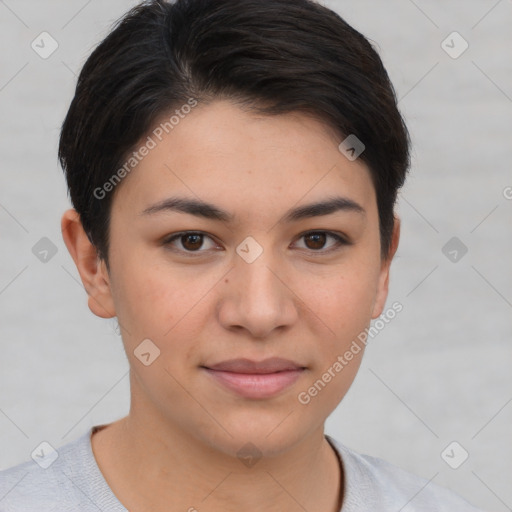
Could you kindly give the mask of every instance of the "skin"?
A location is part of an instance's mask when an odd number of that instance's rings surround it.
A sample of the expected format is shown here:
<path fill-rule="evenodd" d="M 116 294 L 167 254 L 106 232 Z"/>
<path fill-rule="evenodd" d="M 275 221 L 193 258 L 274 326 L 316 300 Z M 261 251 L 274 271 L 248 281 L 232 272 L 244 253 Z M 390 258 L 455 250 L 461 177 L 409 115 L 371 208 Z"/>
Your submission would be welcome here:
<path fill-rule="evenodd" d="M 130 367 L 131 403 L 129 415 L 107 426 L 92 436 L 93 453 L 106 480 L 122 504 L 131 511 L 303 511 L 338 512 L 341 506 L 343 474 L 334 451 L 324 436 L 324 422 L 350 388 L 360 365 L 363 349 L 305 406 L 296 397 L 311 386 L 348 349 L 358 334 L 383 312 L 388 292 L 390 264 L 398 246 L 400 222 L 396 219 L 391 249 L 387 259 L 381 259 L 378 212 L 375 192 L 368 169 L 360 159 L 351 162 L 337 149 L 341 139 L 320 121 L 300 113 L 260 117 L 224 100 L 197 106 L 116 187 L 111 216 L 110 274 L 85 235 L 76 211 L 70 208 L 62 217 L 63 238 L 82 278 L 91 311 L 101 318 L 117 317 Z M 275 356 L 290 359 L 308 368 L 291 387 L 268 399 L 246 399 L 216 383 L 200 366 L 238 357 L 260 360 Z M 169 211 L 145 216 L 140 212 L 161 200 L 176 195 L 208 201 L 236 216 L 232 224 Z M 350 210 L 288 223 L 279 222 L 290 208 L 326 199 L 335 195 L 349 198 L 365 208 L 364 215 Z M 160 355 L 147 367 L 134 355 L 135 348 L 147 337 L 160 349 Z M 247 263 L 235 250 L 247 236 L 253 237 L 264 251 L 253 263 Z M 252 467 L 245 466 L 236 454 L 249 441 L 259 449 L 263 457 Z M 310 230 L 331 231 L 347 237 L 352 244 L 339 246 L 329 235 L 317 242 L 307 237 Z M 181 237 L 166 246 L 163 240 L 180 231 L 201 231 L 206 235 L 201 242 Z"/>

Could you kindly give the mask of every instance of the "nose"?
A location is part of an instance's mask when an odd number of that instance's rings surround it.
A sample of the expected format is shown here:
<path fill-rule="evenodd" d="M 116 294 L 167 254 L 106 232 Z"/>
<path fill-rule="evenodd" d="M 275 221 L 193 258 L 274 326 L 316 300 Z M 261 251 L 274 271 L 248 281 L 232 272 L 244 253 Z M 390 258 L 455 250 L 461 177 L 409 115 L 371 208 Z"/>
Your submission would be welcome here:
<path fill-rule="evenodd" d="M 229 330 L 247 331 L 251 337 L 261 339 L 270 337 L 273 331 L 278 329 L 283 330 L 293 325 L 298 319 L 297 299 L 289 285 L 286 273 L 282 265 L 280 266 L 277 258 L 272 257 L 271 251 L 263 251 L 253 262 L 237 255 L 235 256 L 234 267 L 228 274 L 228 280 L 221 296 L 218 312 L 219 320 L 223 327 Z"/>

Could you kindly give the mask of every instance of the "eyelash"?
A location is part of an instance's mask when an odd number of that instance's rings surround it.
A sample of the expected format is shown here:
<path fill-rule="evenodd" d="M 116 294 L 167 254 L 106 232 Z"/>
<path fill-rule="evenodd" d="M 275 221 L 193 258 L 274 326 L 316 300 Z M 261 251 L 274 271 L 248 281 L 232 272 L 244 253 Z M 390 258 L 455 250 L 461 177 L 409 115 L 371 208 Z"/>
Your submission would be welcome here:
<path fill-rule="evenodd" d="M 304 238 L 305 236 L 313 234 L 325 234 L 335 239 L 336 241 L 336 245 L 328 250 L 322 250 L 304 249 L 313 254 L 324 255 L 340 250 L 344 246 L 351 245 L 351 243 L 345 238 L 334 232 L 317 230 L 315 231 L 308 231 L 300 235 L 298 239 Z M 188 235 L 198 235 L 209 238 L 213 240 L 210 236 L 203 232 L 197 231 L 186 231 L 184 232 L 177 233 L 163 241 L 163 245 L 169 246 L 176 240 Z M 184 254 L 191 257 L 196 257 L 207 251 L 193 251 L 171 248 L 171 250 Z"/>

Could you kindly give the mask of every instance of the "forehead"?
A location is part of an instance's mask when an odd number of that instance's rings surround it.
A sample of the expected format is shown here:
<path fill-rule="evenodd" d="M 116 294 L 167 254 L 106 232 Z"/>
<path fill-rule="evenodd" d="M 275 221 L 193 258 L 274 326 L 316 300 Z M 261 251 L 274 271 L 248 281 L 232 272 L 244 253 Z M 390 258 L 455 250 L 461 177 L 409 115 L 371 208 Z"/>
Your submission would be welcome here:
<path fill-rule="evenodd" d="M 317 119 L 298 112 L 274 116 L 265 116 L 245 111 L 228 101 L 217 101 L 211 104 L 197 107 L 166 132 L 153 130 L 142 140 L 141 145 L 150 138 L 152 148 L 123 180 L 115 194 L 115 207 L 139 213 L 150 205 L 177 194 L 207 201 L 248 216 L 272 207 L 325 199 L 326 195 L 343 195 L 371 209 L 376 197 L 368 168 L 360 159 L 349 161 L 338 149 L 341 140 L 328 126 Z M 170 119 L 166 115 L 161 122 Z"/>

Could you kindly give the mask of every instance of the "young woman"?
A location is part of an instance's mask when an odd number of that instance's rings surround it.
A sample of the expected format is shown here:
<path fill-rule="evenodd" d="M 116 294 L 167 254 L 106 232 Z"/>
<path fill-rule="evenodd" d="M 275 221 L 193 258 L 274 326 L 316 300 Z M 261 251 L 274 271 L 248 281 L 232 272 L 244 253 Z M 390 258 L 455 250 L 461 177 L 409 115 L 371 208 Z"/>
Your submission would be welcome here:
<path fill-rule="evenodd" d="M 399 242 L 400 223 L 393 210 L 409 166 L 409 139 L 389 78 L 377 53 L 366 39 L 332 11 L 310 0 L 153 0 L 134 7 L 94 51 L 82 68 L 74 98 L 62 128 L 59 153 L 74 207 L 62 216 L 62 234 L 88 294 L 90 311 L 102 318 L 117 317 L 130 368 L 131 404 L 128 416 L 95 428 L 59 449 L 59 456 L 41 451 L 42 464 L 24 463 L 1 473 L 2 511 L 56 510 L 156 512 L 297 511 L 476 511 L 457 495 L 378 459 L 358 454 L 324 432 L 324 423 L 351 387 L 364 353 L 366 328 L 385 311 L 390 265 Z"/>

